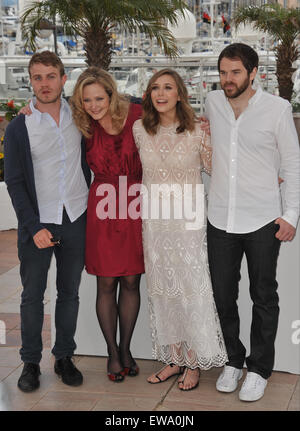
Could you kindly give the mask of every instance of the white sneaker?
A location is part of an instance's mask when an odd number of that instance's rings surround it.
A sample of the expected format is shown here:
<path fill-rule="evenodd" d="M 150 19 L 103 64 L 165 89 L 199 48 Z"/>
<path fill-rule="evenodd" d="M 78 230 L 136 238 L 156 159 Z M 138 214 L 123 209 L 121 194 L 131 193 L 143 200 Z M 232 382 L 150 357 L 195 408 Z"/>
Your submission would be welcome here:
<path fill-rule="evenodd" d="M 216 389 L 221 392 L 225 392 L 229 393 L 235 391 L 238 385 L 239 380 L 241 379 L 243 375 L 243 371 L 240 369 L 230 366 L 225 365 L 223 370 L 216 383 Z"/>
<path fill-rule="evenodd" d="M 267 380 L 262 377 L 258 374 L 253 372 L 248 372 L 245 380 L 243 384 L 239 393 L 239 399 L 243 401 L 256 401 L 260 399 L 264 394 L 264 391 L 267 385 Z"/>

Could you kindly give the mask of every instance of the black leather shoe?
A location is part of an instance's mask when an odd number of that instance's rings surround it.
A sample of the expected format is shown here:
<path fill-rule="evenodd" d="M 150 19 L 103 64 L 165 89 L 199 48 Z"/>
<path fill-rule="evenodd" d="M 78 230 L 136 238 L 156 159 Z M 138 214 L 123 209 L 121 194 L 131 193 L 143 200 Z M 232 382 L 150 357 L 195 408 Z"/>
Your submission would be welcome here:
<path fill-rule="evenodd" d="M 77 386 L 81 385 L 83 381 L 83 377 L 81 373 L 75 366 L 72 361 L 70 357 L 66 357 L 55 361 L 54 371 L 57 374 L 61 377 L 63 383 L 64 383 L 71 386 Z"/>
<path fill-rule="evenodd" d="M 40 367 L 38 364 L 30 363 L 24 363 L 24 365 L 22 373 L 18 381 L 18 388 L 25 392 L 30 392 L 35 390 L 39 388 L 40 384 L 39 378 L 40 372 Z"/>

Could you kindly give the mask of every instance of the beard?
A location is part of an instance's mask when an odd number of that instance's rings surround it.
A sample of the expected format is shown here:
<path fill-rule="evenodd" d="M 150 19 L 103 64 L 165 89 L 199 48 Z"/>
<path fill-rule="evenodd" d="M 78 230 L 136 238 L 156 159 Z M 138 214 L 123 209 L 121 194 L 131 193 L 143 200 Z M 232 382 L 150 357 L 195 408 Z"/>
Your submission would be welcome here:
<path fill-rule="evenodd" d="M 35 94 L 36 99 L 41 103 L 44 104 L 49 104 L 54 103 L 59 99 L 61 98 L 62 91 L 58 93 L 52 96 L 54 97 L 51 98 L 47 98 L 47 95 L 46 97 L 40 96 L 37 94 Z"/>
<path fill-rule="evenodd" d="M 237 85 L 231 82 L 230 82 L 220 86 L 223 90 L 227 98 L 231 98 L 231 99 L 239 97 L 249 86 L 250 84 L 250 77 L 248 76 L 240 86 Z M 235 89 L 229 89 L 231 90 L 226 89 L 227 84 L 235 87 Z"/>

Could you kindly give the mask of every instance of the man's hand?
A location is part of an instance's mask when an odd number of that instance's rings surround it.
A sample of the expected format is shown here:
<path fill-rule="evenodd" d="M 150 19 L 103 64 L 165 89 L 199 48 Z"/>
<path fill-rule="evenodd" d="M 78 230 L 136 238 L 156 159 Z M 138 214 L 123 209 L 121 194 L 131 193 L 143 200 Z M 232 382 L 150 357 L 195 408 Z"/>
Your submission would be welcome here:
<path fill-rule="evenodd" d="M 208 119 L 206 117 L 202 116 L 200 117 L 199 118 L 199 119 L 201 122 L 200 128 L 209 136 L 210 136 L 210 123 Z"/>
<path fill-rule="evenodd" d="M 51 238 L 53 237 L 52 233 L 45 228 L 37 232 L 33 237 L 34 242 L 36 246 L 40 249 L 51 247 L 52 247 L 55 245 L 52 241 L 51 243 Z"/>
<path fill-rule="evenodd" d="M 295 236 L 296 230 L 293 226 L 283 219 L 282 218 L 278 218 L 275 220 L 275 224 L 278 224 L 280 227 L 278 231 L 275 235 L 275 237 L 281 241 L 289 241 L 293 240 L 294 236 Z"/>

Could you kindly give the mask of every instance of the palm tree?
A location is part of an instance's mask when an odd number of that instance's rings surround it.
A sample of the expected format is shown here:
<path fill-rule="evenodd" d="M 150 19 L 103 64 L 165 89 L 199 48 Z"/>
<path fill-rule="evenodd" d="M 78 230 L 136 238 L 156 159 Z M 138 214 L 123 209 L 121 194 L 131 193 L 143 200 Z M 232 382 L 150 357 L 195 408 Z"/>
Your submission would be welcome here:
<path fill-rule="evenodd" d="M 76 34 L 83 37 L 85 42 L 86 61 L 88 65 L 98 66 L 108 70 L 112 57 L 111 36 L 112 31 L 118 28 L 125 29 L 131 32 L 138 30 L 148 35 L 151 39 L 155 38 L 163 49 L 166 55 L 173 57 L 177 55 L 177 49 L 174 37 L 165 24 L 167 18 L 171 24 L 176 24 L 178 16 L 187 6 L 183 0 L 45 0 L 40 2 L 35 1 L 26 9 L 21 18 L 24 39 L 34 52 L 36 47 L 34 39 L 45 20 L 53 21 L 55 16 L 59 16 L 68 34 Z"/>
<path fill-rule="evenodd" d="M 253 23 L 255 29 L 269 33 L 277 43 L 274 49 L 276 58 L 277 68 L 276 74 L 278 82 L 279 94 L 282 97 L 290 101 L 292 96 L 293 88 L 292 76 L 295 70 L 292 65 L 294 61 L 298 59 L 299 55 L 296 40 L 300 32 L 300 13 L 299 9 L 289 8 L 285 8 L 278 4 L 266 4 L 262 6 L 249 6 L 244 8 L 240 8 L 235 11 L 233 19 L 237 27 L 241 24 Z"/>

